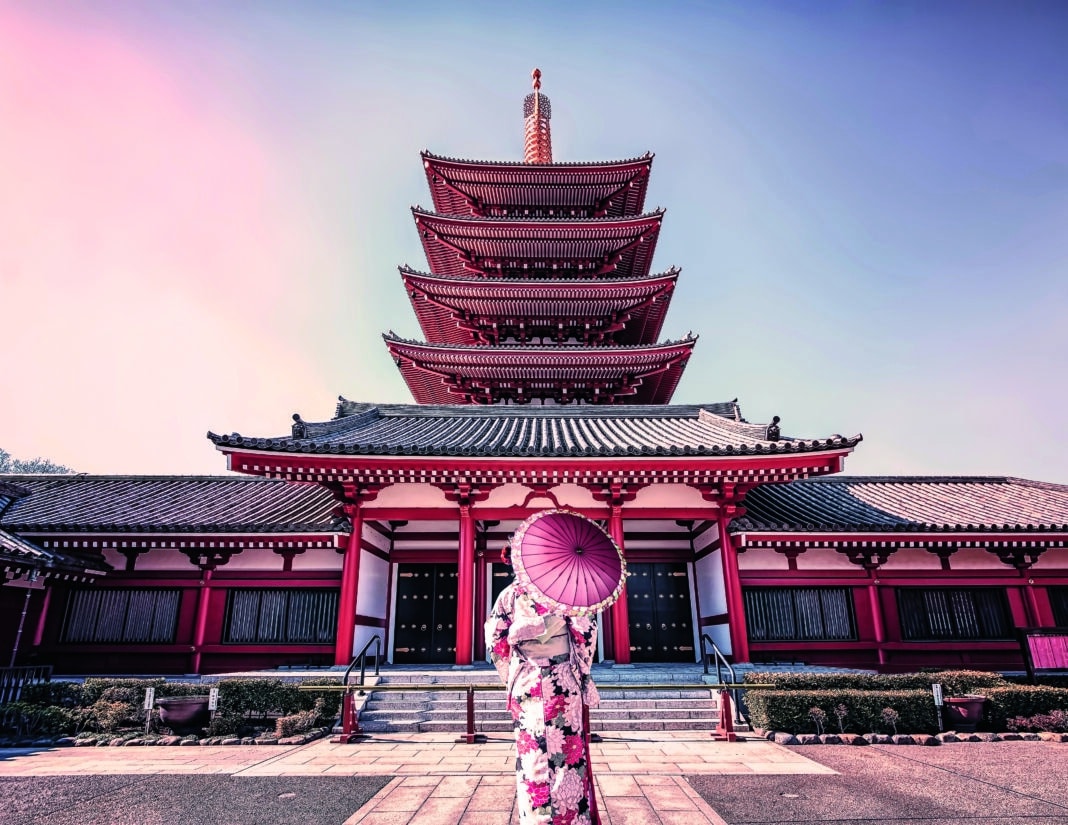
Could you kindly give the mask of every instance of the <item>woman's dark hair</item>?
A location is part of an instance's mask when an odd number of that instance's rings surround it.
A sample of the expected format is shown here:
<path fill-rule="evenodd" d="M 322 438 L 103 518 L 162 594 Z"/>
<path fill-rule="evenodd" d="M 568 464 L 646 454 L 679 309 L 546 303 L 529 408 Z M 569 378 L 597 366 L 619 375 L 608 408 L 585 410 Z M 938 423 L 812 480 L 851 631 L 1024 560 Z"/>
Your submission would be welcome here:
<path fill-rule="evenodd" d="M 511 546 L 509 542 L 506 542 L 503 547 L 501 551 L 501 562 L 507 565 L 511 566 Z"/>

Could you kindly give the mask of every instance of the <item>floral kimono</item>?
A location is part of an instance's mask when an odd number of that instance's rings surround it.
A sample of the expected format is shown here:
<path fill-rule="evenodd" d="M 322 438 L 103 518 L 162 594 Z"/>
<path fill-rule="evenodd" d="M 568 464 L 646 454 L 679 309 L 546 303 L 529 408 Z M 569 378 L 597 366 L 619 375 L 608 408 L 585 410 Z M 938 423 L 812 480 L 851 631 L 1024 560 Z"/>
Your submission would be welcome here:
<path fill-rule="evenodd" d="M 519 814 L 521 825 L 599 825 L 593 798 L 593 784 L 588 762 L 582 705 L 595 706 L 598 702 L 597 690 L 589 675 L 596 641 L 597 626 L 594 617 L 561 617 L 535 602 L 512 583 L 500 594 L 485 627 L 486 644 L 492 661 L 507 688 L 508 706 L 515 723 L 517 751 L 517 777 Z"/>

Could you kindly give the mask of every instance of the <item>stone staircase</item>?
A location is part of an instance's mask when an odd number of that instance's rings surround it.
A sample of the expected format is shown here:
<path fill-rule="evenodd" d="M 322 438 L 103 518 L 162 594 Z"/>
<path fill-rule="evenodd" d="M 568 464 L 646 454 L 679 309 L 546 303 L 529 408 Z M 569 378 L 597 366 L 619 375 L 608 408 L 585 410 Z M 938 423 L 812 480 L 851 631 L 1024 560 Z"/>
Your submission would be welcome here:
<path fill-rule="evenodd" d="M 490 688 L 475 690 L 475 731 L 479 733 L 512 732 L 512 719 L 506 708 L 506 696 L 495 671 L 488 666 L 478 666 L 468 669 L 389 667 L 368 690 L 359 717 L 361 729 L 368 733 L 405 732 L 463 733 L 467 724 L 467 690 L 454 688 L 470 684 Z M 601 696 L 601 705 L 589 711 L 592 732 L 691 730 L 712 731 L 718 723 L 718 698 L 715 689 L 694 686 L 716 682 L 714 672 L 707 677 L 699 665 L 638 665 L 630 667 L 594 666 L 593 677 Z M 435 684 L 454 689 L 432 690 Z M 648 685 L 657 685 L 663 689 L 649 690 Z M 376 686 L 390 689 L 375 691 Z"/>

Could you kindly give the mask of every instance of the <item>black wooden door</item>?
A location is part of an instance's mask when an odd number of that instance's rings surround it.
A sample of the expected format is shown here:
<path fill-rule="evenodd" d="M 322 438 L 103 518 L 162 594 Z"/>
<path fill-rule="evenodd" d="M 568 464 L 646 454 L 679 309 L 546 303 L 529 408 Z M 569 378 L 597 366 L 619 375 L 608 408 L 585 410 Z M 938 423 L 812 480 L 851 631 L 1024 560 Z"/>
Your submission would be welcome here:
<path fill-rule="evenodd" d="M 631 654 L 632 662 L 672 662 L 695 661 L 695 653 L 687 565 L 683 563 L 628 563 L 627 591 Z"/>
<path fill-rule="evenodd" d="M 394 664 L 446 664 L 455 662 L 456 642 L 457 564 L 399 564 L 398 571 L 395 629 L 394 634 Z"/>
<path fill-rule="evenodd" d="M 511 566 L 501 563 L 493 563 L 491 566 L 491 589 L 490 612 L 497 598 L 506 586 L 510 584 L 514 579 L 514 571 Z"/>

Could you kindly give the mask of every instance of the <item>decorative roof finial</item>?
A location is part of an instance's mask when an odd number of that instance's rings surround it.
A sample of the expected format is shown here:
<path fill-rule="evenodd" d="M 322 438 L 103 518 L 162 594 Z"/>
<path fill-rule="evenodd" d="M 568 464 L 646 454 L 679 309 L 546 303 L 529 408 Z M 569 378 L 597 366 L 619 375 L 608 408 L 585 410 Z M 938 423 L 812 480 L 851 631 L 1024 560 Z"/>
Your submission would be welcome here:
<path fill-rule="evenodd" d="M 525 135 L 524 159 L 526 163 L 539 164 L 547 164 L 552 162 L 551 135 L 550 131 L 551 107 L 549 99 L 540 93 L 541 83 L 541 69 L 535 68 L 532 72 L 532 80 L 533 92 L 527 95 L 524 101 Z"/>

